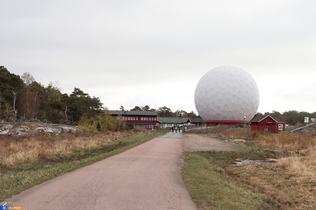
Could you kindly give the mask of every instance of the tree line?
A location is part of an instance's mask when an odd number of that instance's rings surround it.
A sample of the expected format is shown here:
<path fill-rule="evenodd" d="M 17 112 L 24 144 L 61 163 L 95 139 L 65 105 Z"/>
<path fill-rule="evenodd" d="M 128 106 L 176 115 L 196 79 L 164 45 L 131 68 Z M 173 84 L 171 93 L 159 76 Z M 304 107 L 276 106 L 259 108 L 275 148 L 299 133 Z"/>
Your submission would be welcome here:
<path fill-rule="evenodd" d="M 55 123 L 66 122 L 64 123 L 72 122 L 76 123 L 83 119 L 95 119 L 100 115 L 106 116 L 106 113 L 102 103 L 98 97 L 92 97 L 76 86 L 71 94 L 63 93 L 60 90 L 55 84 L 51 83 L 45 86 L 37 82 L 31 74 L 27 72 L 20 76 L 9 72 L 4 66 L 0 66 L 0 119 L 7 119 L 11 118 L 18 119 L 37 119 L 43 121 L 47 121 Z M 155 111 L 161 117 L 195 117 L 197 116 L 193 111 L 189 112 L 182 110 L 177 110 L 174 112 L 166 106 L 155 109 L 151 108 L 147 105 L 143 106 L 136 106 L 129 111 Z M 123 105 L 119 109 L 124 110 Z"/>
<path fill-rule="evenodd" d="M 75 87 L 71 94 L 62 93 L 58 87 L 52 83 L 48 84 L 46 87 L 35 81 L 34 77 L 29 73 L 27 72 L 20 76 L 9 72 L 4 66 L 0 66 L 0 119 L 6 119 L 10 118 L 21 119 L 33 119 L 45 120 L 56 123 L 59 122 L 78 122 L 83 115 L 94 116 L 102 112 L 103 108 L 99 98 L 90 96 L 80 89 Z"/>
<path fill-rule="evenodd" d="M 158 117 L 176 117 L 191 118 L 198 117 L 198 115 L 192 111 L 191 112 L 187 112 L 183 110 L 179 110 L 179 109 L 174 112 L 169 108 L 165 106 L 161 107 L 160 107 L 157 109 L 151 108 L 147 105 L 143 106 L 135 106 L 134 108 L 130 109 L 129 111 L 152 111 L 157 113 L 158 115 Z M 127 110 L 125 110 L 124 106 L 121 105 L 120 110 L 125 111 L 127 111 L 129 110 Z"/>

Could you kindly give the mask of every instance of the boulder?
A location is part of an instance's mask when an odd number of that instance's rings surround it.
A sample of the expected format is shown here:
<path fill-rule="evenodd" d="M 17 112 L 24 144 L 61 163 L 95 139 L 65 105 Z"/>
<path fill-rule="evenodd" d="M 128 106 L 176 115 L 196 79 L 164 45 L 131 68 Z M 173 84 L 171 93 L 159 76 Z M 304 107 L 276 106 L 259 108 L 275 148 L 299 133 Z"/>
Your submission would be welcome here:
<path fill-rule="evenodd" d="M 13 125 L 9 124 L 4 124 L 1 128 L 2 131 L 7 130 L 9 130 L 13 128 Z"/>

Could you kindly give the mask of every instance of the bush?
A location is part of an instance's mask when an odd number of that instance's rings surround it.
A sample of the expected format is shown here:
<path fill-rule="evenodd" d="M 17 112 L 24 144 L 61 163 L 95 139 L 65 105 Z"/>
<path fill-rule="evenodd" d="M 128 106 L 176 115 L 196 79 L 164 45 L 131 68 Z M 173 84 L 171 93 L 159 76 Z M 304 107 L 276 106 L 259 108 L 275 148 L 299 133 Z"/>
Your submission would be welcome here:
<path fill-rule="evenodd" d="M 146 131 L 148 130 L 143 127 L 136 127 L 131 130 L 134 132 L 139 133 L 143 133 L 148 132 Z"/>
<path fill-rule="evenodd" d="M 97 117 L 90 117 L 86 116 L 86 115 L 82 117 L 79 123 L 79 126 L 84 127 L 91 131 L 119 131 L 126 130 L 126 126 L 124 121 L 120 115 L 117 119 L 115 119 L 110 115 L 108 111 L 106 111 L 105 114 L 96 116 Z"/>

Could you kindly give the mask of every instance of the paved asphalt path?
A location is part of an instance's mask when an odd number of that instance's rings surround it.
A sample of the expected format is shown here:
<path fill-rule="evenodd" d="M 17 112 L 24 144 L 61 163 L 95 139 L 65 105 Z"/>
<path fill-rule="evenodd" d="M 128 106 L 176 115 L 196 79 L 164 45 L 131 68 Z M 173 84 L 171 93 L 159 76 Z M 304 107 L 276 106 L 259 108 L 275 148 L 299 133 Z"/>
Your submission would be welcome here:
<path fill-rule="evenodd" d="M 196 208 L 187 191 L 181 176 L 181 168 L 183 161 L 183 140 L 181 134 L 173 133 L 169 133 L 164 136 L 149 141 L 125 152 L 59 177 L 25 191 L 18 195 L 12 197 L 6 201 L 11 206 L 23 206 L 28 210 L 54 210 L 58 209 L 65 210 L 93 209 L 112 210 L 122 210 L 126 209 L 137 210 L 152 210 L 156 209 L 161 210 L 191 210 Z"/>

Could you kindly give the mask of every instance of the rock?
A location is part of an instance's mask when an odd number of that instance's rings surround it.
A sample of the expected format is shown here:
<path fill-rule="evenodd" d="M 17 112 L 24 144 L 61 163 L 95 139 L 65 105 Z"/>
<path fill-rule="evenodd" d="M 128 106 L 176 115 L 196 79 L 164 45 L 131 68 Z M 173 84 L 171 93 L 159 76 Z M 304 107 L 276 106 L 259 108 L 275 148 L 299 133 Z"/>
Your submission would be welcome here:
<path fill-rule="evenodd" d="M 0 123 L 0 135 L 23 135 L 21 136 L 28 135 L 47 134 L 52 135 L 56 134 L 57 135 L 61 133 L 75 133 L 77 132 L 77 128 L 76 126 L 66 125 L 56 124 L 52 124 L 37 122 L 39 120 L 35 119 L 32 119 L 32 123 L 29 121 L 22 124 L 21 122 L 17 123 L 14 122 L 10 123 Z"/>
<path fill-rule="evenodd" d="M 252 164 L 267 164 L 267 162 L 271 163 L 275 163 L 279 160 L 271 158 L 269 158 L 265 159 L 267 160 L 247 160 L 249 159 L 243 160 L 239 158 L 237 158 L 235 164 L 237 166 L 247 165 Z"/>
<path fill-rule="evenodd" d="M 234 142 L 240 142 L 245 143 L 247 141 L 243 139 L 235 139 L 231 141 Z"/>
<path fill-rule="evenodd" d="M 236 167 L 237 166 L 240 166 L 245 165 L 254 164 L 258 162 L 254 160 L 241 160 L 243 161 L 235 162 Z"/>
<path fill-rule="evenodd" d="M 25 126 L 23 125 L 18 127 L 14 130 L 22 132 L 26 132 L 30 130 L 31 129 L 27 126 Z"/>
<path fill-rule="evenodd" d="M 58 127 L 61 129 L 61 132 L 70 133 L 76 133 L 77 131 L 76 127 L 72 126 L 63 125 Z"/>
<path fill-rule="evenodd" d="M 61 129 L 52 127 L 46 127 L 46 128 L 45 132 L 51 134 L 59 134 L 61 131 Z"/>
<path fill-rule="evenodd" d="M 11 117 L 6 120 L 8 122 L 17 122 L 17 118 L 15 118 Z"/>
<path fill-rule="evenodd" d="M 243 139 L 230 139 L 232 140 L 228 140 L 226 141 L 237 143 L 244 143 L 247 141 Z"/>
<path fill-rule="evenodd" d="M 267 158 L 266 161 L 271 163 L 275 163 L 279 161 L 276 159 L 271 158 Z"/>
<path fill-rule="evenodd" d="M 16 127 L 18 128 L 13 129 L 15 134 L 18 135 L 28 135 L 32 134 L 30 132 L 30 128 L 27 126 L 22 125 L 20 126 Z"/>
<path fill-rule="evenodd" d="M 13 125 L 9 124 L 4 124 L 1 128 L 1 130 L 9 130 L 13 128 Z"/>
<path fill-rule="evenodd" d="M 0 135 L 10 135 L 10 131 L 13 127 L 13 125 L 9 124 L 6 124 L 2 125 L 2 126 L 0 130 Z"/>
<path fill-rule="evenodd" d="M 0 131 L 0 135 L 9 135 L 10 131 L 11 130 L 2 130 L 4 131 Z"/>
<path fill-rule="evenodd" d="M 34 129 L 34 133 L 45 133 L 45 128 L 43 127 L 38 127 Z"/>

